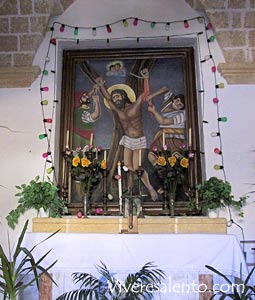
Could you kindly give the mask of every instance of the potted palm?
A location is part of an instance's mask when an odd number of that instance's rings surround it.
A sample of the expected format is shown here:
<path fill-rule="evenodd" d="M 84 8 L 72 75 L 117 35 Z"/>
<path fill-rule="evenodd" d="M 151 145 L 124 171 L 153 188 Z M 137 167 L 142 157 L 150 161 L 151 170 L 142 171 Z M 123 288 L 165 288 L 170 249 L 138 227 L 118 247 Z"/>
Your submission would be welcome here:
<path fill-rule="evenodd" d="M 56 263 L 58 261 L 56 260 L 47 267 L 43 267 L 44 261 L 47 256 L 51 250 L 47 251 L 41 258 L 35 259 L 33 255 L 33 252 L 37 246 L 57 233 L 58 231 L 55 232 L 39 243 L 30 249 L 22 246 L 22 244 L 28 225 L 28 220 L 27 220 L 18 239 L 17 243 L 13 251 L 10 250 L 11 248 L 9 243 L 9 250 L 6 254 L 1 244 L 0 247 L 0 294 L 2 294 L 4 300 L 16 300 L 22 291 L 23 291 L 34 283 L 35 283 L 39 291 L 40 276 L 45 275 L 55 284 L 56 284 L 48 272 Z M 26 277 L 28 279 L 26 282 Z"/>
<path fill-rule="evenodd" d="M 255 267 L 252 268 L 247 276 L 244 281 L 241 278 L 241 283 L 239 284 L 235 283 L 237 282 L 232 282 L 228 277 L 211 266 L 205 265 L 207 266 L 204 266 L 217 275 L 223 278 L 230 288 L 226 291 L 226 285 L 223 291 L 223 289 L 215 290 L 213 290 L 213 295 L 210 299 L 220 299 L 246 300 L 250 300 L 254 299 L 255 293 L 255 286 L 250 284 L 253 282 L 252 279 L 253 273 L 255 269 Z"/>
<path fill-rule="evenodd" d="M 74 273 L 72 274 L 74 282 L 80 284 L 80 288 L 76 290 L 68 292 L 58 297 L 56 300 L 80 300 L 93 299 L 116 300 L 129 300 L 150 299 L 154 299 L 153 292 L 159 291 L 159 286 L 163 278 L 165 278 L 165 273 L 159 269 L 151 262 L 146 263 L 138 272 L 129 274 L 127 276 L 123 283 L 121 282 L 112 275 L 105 264 L 101 261 L 101 265 L 97 265 L 97 269 L 100 274 L 99 278 L 87 273 Z"/>
<path fill-rule="evenodd" d="M 14 209 L 10 211 L 6 218 L 9 226 L 14 229 L 20 217 L 23 213 L 29 209 L 36 209 L 38 213 L 41 208 L 45 211 L 48 211 L 48 217 L 61 217 L 62 213 L 66 206 L 66 203 L 59 197 L 58 192 L 58 188 L 48 177 L 46 181 L 40 181 L 40 177 L 36 175 L 35 179 L 31 180 L 28 184 L 24 184 L 15 187 L 20 191 L 14 196 L 19 197 L 18 206 Z"/>
<path fill-rule="evenodd" d="M 191 210 L 195 208 L 200 211 L 203 215 L 207 215 L 211 211 L 219 210 L 221 208 L 233 208 L 239 211 L 239 215 L 243 217 L 243 213 L 241 211 L 242 207 L 245 205 L 247 197 L 240 197 L 237 201 L 232 194 L 232 190 L 231 185 L 228 181 L 225 181 L 216 177 L 210 177 L 210 178 L 197 186 L 198 195 L 199 197 L 199 201 L 198 205 L 192 202 L 190 206 Z"/>

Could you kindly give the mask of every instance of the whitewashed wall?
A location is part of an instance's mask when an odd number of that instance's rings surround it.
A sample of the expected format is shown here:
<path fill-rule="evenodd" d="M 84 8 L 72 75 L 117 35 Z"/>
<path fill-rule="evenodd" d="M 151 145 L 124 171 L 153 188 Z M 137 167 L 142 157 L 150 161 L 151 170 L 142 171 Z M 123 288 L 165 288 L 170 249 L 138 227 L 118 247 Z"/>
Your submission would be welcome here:
<path fill-rule="evenodd" d="M 0 138 L 1 142 L 0 155 L 1 166 L 0 179 L 0 227 L 1 233 L 0 240 L 1 244 L 7 245 L 6 231 L 10 231 L 13 242 L 26 218 L 37 216 L 35 211 L 28 212 L 22 217 L 15 231 L 9 230 L 6 224 L 5 217 L 10 210 L 16 207 L 17 202 L 15 185 L 28 182 L 37 175 L 43 176 L 44 160 L 41 155 L 46 149 L 46 142 L 38 140 L 38 135 L 44 132 L 41 111 L 39 86 L 40 77 L 27 89 L 0 89 L 0 126 L 5 126 L 11 129 L 0 127 Z M 255 85 L 227 85 L 223 78 L 217 73 L 217 82 L 225 82 L 225 89 L 218 91 L 221 116 L 228 116 L 228 122 L 221 126 L 223 147 L 224 163 L 227 179 L 232 183 L 234 194 L 238 197 L 253 189 L 249 185 L 255 182 L 255 143 L 253 127 L 255 104 L 254 99 Z M 54 20 L 62 23 L 80 27 L 86 26 L 90 27 L 102 25 L 130 17 L 137 17 L 142 19 L 160 21 L 172 21 L 189 19 L 201 15 L 194 11 L 182 0 L 128 0 L 124 1 L 114 0 L 90 0 L 84 1 L 80 0 L 75 2 L 64 14 Z M 213 166 L 220 161 L 213 152 L 214 147 L 218 147 L 218 140 L 210 136 L 211 132 L 216 130 L 217 121 L 216 108 L 212 101 L 215 94 L 214 81 L 210 66 L 203 65 L 203 71 L 205 95 L 205 118 L 209 123 L 203 126 L 203 137 L 206 163 L 205 168 L 206 177 L 215 176 L 223 178 L 222 171 L 214 171 Z M 92 36 L 90 30 L 79 34 L 79 39 L 102 39 L 101 46 L 110 48 L 115 43 L 106 44 L 106 38 L 123 38 L 123 45 L 129 46 L 130 42 L 125 42 L 125 37 L 133 37 L 140 36 L 140 46 L 143 42 L 143 37 L 168 35 L 158 26 L 152 30 L 148 24 L 140 24 L 136 28 L 132 24 L 126 28 L 120 23 L 112 26 L 113 32 L 109 35 L 104 28 L 98 30 L 96 38 Z M 245 239 L 254 239 L 255 235 L 254 222 L 254 204 L 249 204 L 245 209 L 245 218 L 241 219 L 234 215 L 234 220 L 243 228 Z M 47 33 L 44 41 L 40 47 L 34 61 L 34 65 L 39 65 L 43 69 L 45 58 L 49 43 L 49 33 Z M 212 54 L 217 64 L 225 61 L 217 41 L 210 44 Z M 241 229 L 234 225 L 229 228 L 227 232 L 236 234 L 239 238 L 243 239 Z M 181 34 L 189 31 L 179 24 L 170 33 Z M 200 45 L 202 57 L 208 54 L 206 40 L 204 39 Z M 58 93 L 60 92 L 61 78 L 61 64 L 58 64 L 57 81 Z M 67 29 L 62 37 L 73 39 L 73 32 Z M 46 82 L 52 92 L 53 88 L 53 81 L 50 77 Z M 201 25 L 198 22 L 190 31 L 198 32 Z M 222 211 L 221 216 L 229 217 L 226 211 Z M 198 77 L 198 87 L 202 86 Z M 76 45 L 72 41 L 70 47 Z M 53 132 L 57 137 L 59 132 Z M 62 62 L 60 56 L 58 62 Z M 196 71 L 200 75 L 200 69 Z M 51 98 L 51 92 L 47 98 Z M 55 148 L 52 141 L 52 149 Z M 253 200 L 253 195 L 249 202 Z M 144 45 L 148 45 L 147 41 Z"/>

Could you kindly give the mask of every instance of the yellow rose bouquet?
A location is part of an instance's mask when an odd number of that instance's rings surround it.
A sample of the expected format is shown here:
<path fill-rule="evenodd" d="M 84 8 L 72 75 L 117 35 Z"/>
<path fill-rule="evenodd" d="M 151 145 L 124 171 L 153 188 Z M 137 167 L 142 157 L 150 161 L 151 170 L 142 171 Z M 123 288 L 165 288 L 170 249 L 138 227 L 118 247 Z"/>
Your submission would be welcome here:
<path fill-rule="evenodd" d="M 89 145 L 84 147 L 84 150 L 77 146 L 77 149 L 70 151 L 70 154 L 68 160 L 70 170 L 73 180 L 81 182 L 83 190 L 86 196 L 87 200 L 89 200 L 91 190 L 93 185 L 97 185 L 100 181 L 102 177 L 101 171 L 106 169 L 106 159 L 99 161 L 98 156 L 101 151 L 101 147 L 93 147 Z"/>
<path fill-rule="evenodd" d="M 172 152 L 167 149 L 159 152 L 155 147 L 153 151 L 156 156 L 156 167 L 158 171 L 159 176 L 163 182 L 165 191 L 167 192 L 170 203 L 171 213 L 172 216 L 174 213 L 174 203 L 176 195 L 176 190 L 178 185 L 183 185 L 186 177 L 187 177 L 187 170 L 189 166 L 189 158 L 188 153 L 181 148 L 177 151 Z"/>

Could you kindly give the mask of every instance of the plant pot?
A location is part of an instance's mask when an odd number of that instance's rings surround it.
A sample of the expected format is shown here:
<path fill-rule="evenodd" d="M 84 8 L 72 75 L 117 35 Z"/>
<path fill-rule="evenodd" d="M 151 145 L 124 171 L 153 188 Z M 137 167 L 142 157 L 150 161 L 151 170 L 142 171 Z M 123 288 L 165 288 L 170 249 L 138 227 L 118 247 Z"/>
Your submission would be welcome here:
<path fill-rule="evenodd" d="M 49 216 L 49 210 L 46 210 L 46 212 L 43 208 L 39 208 L 37 216 L 39 217 L 37 218 L 48 218 Z"/>
<path fill-rule="evenodd" d="M 219 216 L 219 208 L 215 209 L 208 209 L 208 210 L 207 214 L 209 218 L 218 218 Z"/>

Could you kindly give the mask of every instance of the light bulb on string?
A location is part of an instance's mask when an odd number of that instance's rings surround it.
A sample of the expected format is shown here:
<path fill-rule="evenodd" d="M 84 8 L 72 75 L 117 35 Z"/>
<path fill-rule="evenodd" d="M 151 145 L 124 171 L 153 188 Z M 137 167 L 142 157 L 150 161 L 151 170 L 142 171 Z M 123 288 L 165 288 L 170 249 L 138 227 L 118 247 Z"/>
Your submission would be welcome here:
<path fill-rule="evenodd" d="M 50 44 L 56 45 L 56 38 L 52 38 L 50 41 Z"/>
<path fill-rule="evenodd" d="M 73 34 L 76 36 L 79 34 L 79 28 L 77 27 L 75 27 Z"/>
<path fill-rule="evenodd" d="M 167 22 L 165 25 L 165 29 L 167 32 L 170 28 L 170 22 Z"/>
<path fill-rule="evenodd" d="M 214 165 L 214 169 L 216 170 L 220 170 L 224 168 L 223 167 L 222 165 L 216 165 L 218 164 Z"/>
<path fill-rule="evenodd" d="M 156 22 L 151 22 L 150 25 L 151 28 L 154 29 L 156 25 Z"/>
<path fill-rule="evenodd" d="M 123 19 L 122 23 L 123 21 L 123 26 L 126 27 L 128 27 L 128 21 L 126 19 Z"/>
<path fill-rule="evenodd" d="M 184 28 L 187 28 L 185 29 L 189 28 L 189 22 L 186 20 L 184 20 Z"/>
<path fill-rule="evenodd" d="M 43 70 L 42 74 L 43 72 L 43 75 L 48 75 L 48 70 Z"/>
<path fill-rule="evenodd" d="M 214 153 L 220 155 L 222 154 L 222 151 L 218 148 L 214 148 Z"/>
<path fill-rule="evenodd" d="M 203 57 L 205 58 L 199 62 L 203 63 L 211 59 L 212 57 L 212 55 L 207 55 Z"/>
<path fill-rule="evenodd" d="M 208 30 L 212 29 L 212 24 L 210 23 L 209 22 L 206 26 L 206 30 Z"/>
<path fill-rule="evenodd" d="M 52 27 L 48 26 L 46 30 L 47 32 L 52 31 L 54 31 L 54 27 Z"/>
<path fill-rule="evenodd" d="M 227 117 L 220 117 L 219 116 L 218 121 L 223 122 L 227 122 Z"/>
<path fill-rule="evenodd" d="M 215 86 L 217 88 L 224 88 L 224 83 L 220 83 Z"/>
<path fill-rule="evenodd" d="M 48 100 L 43 100 L 39 103 L 41 103 L 41 105 L 48 105 Z"/>
<path fill-rule="evenodd" d="M 45 59 L 46 64 L 47 63 L 50 62 L 50 58 L 47 56 Z"/>
<path fill-rule="evenodd" d="M 219 101 L 219 99 L 215 97 L 213 99 L 213 103 L 217 104 Z"/>
<path fill-rule="evenodd" d="M 207 40 L 208 44 L 210 42 L 214 42 L 215 40 L 215 36 L 210 36 Z"/>
<path fill-rule="evenodd" d="M 97 32 L 96 27 L 93 27 L 92 30 L 92 35 L 95 36 L 97 35 Z"/>
<path fill-rule="evenodd" d="M 47 134 L 45 133 L 43 134 L 41 134 L 38 136 L 40 140 L 41 140 L 47 137 Z"/>
<path fill-rule="evenodd" d="M 53 166 L 48 168 L 47 168 L 46 172 L 48 173 L 46 174 L 51 174 L 53 172 L 54 168 Z"/>
<path fill-rule="evenodd" d="M 46 158 L 50 155 L 51 155 L 51 152 L 46 152 L 41 155 L 43 156 L 41 157 Z"/>
<path fill-rule="evenodd" d="M 197 20 L 201 25 L 203 22 L 203 17 L 198 17 Z"/>
<path fill-rule="evenodd" d="M 52 119 L 50 118 L 46 118 L 42 120 L 44 121 L 42 122 L 47 123 L 52 123 Z"/>
<path fill-rule="evenodd" d="M 136 26 L 138 25 L 138 18 L 135 18 L 133 22 L 133 25 Z"/>
<path fill-rule="evenodd" d="M 49 88 L 47 87 L 41 87 L 40 90 L 45 92 L 49 91 Z"/>
<path fill-rule="evenodd" d="M 110 33 L 112 32 L 112 30 L 109 24 L 107 24 L 106 27 L 107 32 Z"/>
<path fill-rule="evenodd" d="M 65 24 L 62 24 L 60 28 L 60 32 L 64 32 L 65 28 Z"/>
<path fill-rule="evenodd" d="M 216 66 L 212 66 L 211 70 L 213 71 L 211 72 L 216 72 Z"/>
<path fill-rule="evenodd" d="M 220 133 L 218 132 L 211 132 L 211 137 L 215 137 L 220 136 Z"/>

